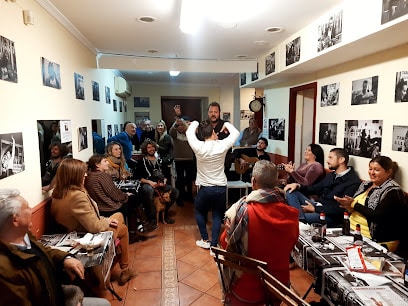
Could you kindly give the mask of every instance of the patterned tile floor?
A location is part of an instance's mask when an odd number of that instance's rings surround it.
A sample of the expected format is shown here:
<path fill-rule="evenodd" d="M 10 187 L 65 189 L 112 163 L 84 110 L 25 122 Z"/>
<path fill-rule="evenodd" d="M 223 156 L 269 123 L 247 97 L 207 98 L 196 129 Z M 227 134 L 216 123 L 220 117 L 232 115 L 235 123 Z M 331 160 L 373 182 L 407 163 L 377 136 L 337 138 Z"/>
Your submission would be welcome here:
<path fill-rule="evenodd" d="M 99 295 L 108 299 L 112 305 L 153 306 L 165 305 L 196 306 L 221 305 L 221 291 L 218 279 L 217 268 L 208 250 L 201 249 L 195 245 L 195 241 L 200 238 L 193 212 L 193 204 L 185 201 L 185 207 L 173 206 L 170 212 L 172 217 L 176 219 L 176 223 L 172 225 L 160 225 L 159 229 L 147 235 L 152 237 L 146 241 L 135 243 L 130 246 L 130 259 L 131 267 L 139 271 L 139 275 L 124 286 L 118 286 L 116 281 L 112 281 L 113 289 L 122 297 L 122 301 L 118 301 L 108 290 L 97 291 Z M 299 268 L 291 271 L 291 280 L 294 288 L 301 296 L 306 291 L 312 281 L 312 277 L 303 270 Z M 318 301 L 320 297 L 312 291 L 308 296 L 307 301 Z M 117 277 L 120 273 L 116 265 L 112 272 L 112 277 Z"/>

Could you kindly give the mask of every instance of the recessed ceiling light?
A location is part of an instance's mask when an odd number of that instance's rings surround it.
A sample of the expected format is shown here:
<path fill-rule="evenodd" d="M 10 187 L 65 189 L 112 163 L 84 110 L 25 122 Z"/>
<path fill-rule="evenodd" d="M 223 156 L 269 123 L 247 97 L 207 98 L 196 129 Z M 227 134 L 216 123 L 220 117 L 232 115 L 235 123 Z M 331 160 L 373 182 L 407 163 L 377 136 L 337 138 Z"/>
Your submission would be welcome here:
<path fill-rule="evenodd" d="M 269 41 L 261 40 L 257 40 L 259 41 L 255 41 L 254 44 L 258 46 L 263 46 L 269 43 L 267 42 Z"/>
<path fill-rule="evenodd" d="M 159 51 L 155 49 L 151 49 L 146 51 L 152 54 L 156 53 Z"/>
<path fill-rule="evenodd" d="M 247 55 L 237 55 L 236 57 L 240 59 L 247 58 Z"/>
<path fill-rule="evenodd" d="M 269 27 L 264 30 L 271 33 L 278 33 L 282 31 L 284 29 L 281 27 Z"/>
<path fill-rule="evenodd" d="M 151 23 L 157 20 L 155 19 L 157 18 L 150 16 L 142 16 L 138 18 L 138 21 L 145 23 Z"/>

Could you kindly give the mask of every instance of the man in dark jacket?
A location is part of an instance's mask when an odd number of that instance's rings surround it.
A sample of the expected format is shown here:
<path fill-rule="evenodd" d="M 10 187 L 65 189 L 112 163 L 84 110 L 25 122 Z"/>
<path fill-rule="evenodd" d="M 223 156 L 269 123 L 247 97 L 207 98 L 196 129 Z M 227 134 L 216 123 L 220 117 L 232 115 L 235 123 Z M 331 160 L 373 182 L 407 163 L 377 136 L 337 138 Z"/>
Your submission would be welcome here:
<path fill-rule="evenodd" d="M 308 223 L 318 223 L 320 213 L 324 212 L 326 216 L 326 220 L 328 227 L 337 227 L 342 223 L 344 211 L 333 196 L 343 197 L 346 195 L 353 196 L 359 186 L 361 181 L 357 174 L 352 167 L 348 167 L 349 155 L 343 148 L 335 148 L 330 151 L 327 161 L 330 170 L 334 171 L 327 174 L 322 180 L 315 184 L 310 186 L 304 186 L 296 183 L 292 183 L 285 186 L 286 195 L 288 204 L 299 210 L 299 220 Z M 313 199 L 307 198 L 313 195 Z"/>
<path fill-rule="evenodd" d="M 63 268 L 72 279 L 77 276 L 84 280 L 84 267 L 80 261 L 72 257 L 66 252 L 46 247 L 39 243 L 29 231 L 31 224 L 31 209 L 26 201 L 17 189 L 0 189 L 0 285 L 2 292 L 2 296 L 0 300 L 0 305 L 35 305 L 56 306 L 69 304 L 74 301 L 67 300 L 61 282 Z M 84 305 L 94 305 L 105 306 L 110 304 L 106 299 L 86 298 L 82 301 L 83 295 L 78 294 L 79 300 L 75 302 L 76 306 L 80 301 Z"/>

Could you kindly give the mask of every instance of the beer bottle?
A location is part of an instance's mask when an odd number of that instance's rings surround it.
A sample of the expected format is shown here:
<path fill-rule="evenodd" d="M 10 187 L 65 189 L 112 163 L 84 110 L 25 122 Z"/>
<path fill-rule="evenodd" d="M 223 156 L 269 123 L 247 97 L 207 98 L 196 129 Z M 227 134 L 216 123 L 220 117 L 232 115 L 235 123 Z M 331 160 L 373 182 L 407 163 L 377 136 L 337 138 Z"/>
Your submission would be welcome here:
<path fill-rule="evenodd" d="M 342 235 L 350 236 L 350 223 L 349 216 L 348 212 L 344 212 L 344 215 L 342 227 Z"/>
<path fill-rule="evenodd" d="M 361 245 L 359 246 L 363 245 L 363 238 L 361 234 L 361 228 L 360 224 L 356 224 L 356 229 L 354 235 L 353 244 L 356 245 Z"/>

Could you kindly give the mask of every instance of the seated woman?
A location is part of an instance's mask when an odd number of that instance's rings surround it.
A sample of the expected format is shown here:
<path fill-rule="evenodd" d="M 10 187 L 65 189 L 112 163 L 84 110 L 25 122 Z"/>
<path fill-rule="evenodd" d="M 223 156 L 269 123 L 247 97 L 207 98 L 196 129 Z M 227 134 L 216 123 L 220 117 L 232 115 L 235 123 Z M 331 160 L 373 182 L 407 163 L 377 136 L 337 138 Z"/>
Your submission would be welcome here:
<path fill-rule="evenodd" d="M 100 216 L 98 207 L 94 200 L 91 198 L 84 187 L 84 182 L 87 175 L 87 167 L 85 163 L 76 159 L 66 159 L 61 162 L 55 178 L 55 187 L 52 194 L 51 213 L 55 220 L 69 232 L 73 231 L 82 232 L 97 233 L 103 231 L 113 231 L 114 239 L 119 238 L 121 243 L 117 246 L 118 259 L 121 270 L 121 274 L 117 284 L 122 286 L 138 274 L 129 268 L 129 238 L 128 229 L 124 221 L 123 215 L 118 212 L 108 217 Z"/>
<path fill-rule="evenodd" d="M 138 218 L 141 222 L 146 220 L 140 200 L 138 200 L 137 196 L 129 192 L 127 193 L 122 192 L 114 183 L 111 176 L 107 172 L 109 168 L 109 163 L 107 159 L 104 155 L 94 154 L 88 161 L 88 167 L 89 171 L 85 180 L 85 187 L 92 199 L 96 201 L 101 215 L 107 217 L 117 212 L 121 212 L 128 221 L 128 224 L 130 236 L 130 243 L 136 242 L 142 240 L 146 240 L 146 237 L 139 235 L 138 231 L 147 231 L 148 227 L 144 228 L 142 224 L 138 224 Z"/>
<path fill-rule="evenodd" d="M 404 238 L 406 229 L 406 222 L 408 218 L 408 207 L 402 189 L 393 179 L 395 173 L 398 167 L 397 163 L 392 161 L 388 156 L 377 156 L 370 161 L 368 172 L 370 180 L 362 182 L 359 188 L 355 194 L 354 198 L 347 196 L 341 198 L 335 196 L 335 198 L 340 204 L 344 208 L 351 213 L 350 220 L 350 230 L 356 229 L 356 224 L 360 224 L 362 235 L 371 239 L 386 247 L 390 251 L 394 252 L 398 245 L 400 239 Z"/>
<path fill-rule="evenodd" d="M 121 144 L 115 142 L 111 142 L 107 144 L 106 149 L 107 154 L 108 168 L 105 172 L 111 175 L 113 179 L 122 180 L 126 179 L 131 176 L 123 154 L 123 150 Z"/>
<path fill-rule="evenodd" d="M 304 158 L 306 162 L 302 164 L 295 170 L 295 165 L 291 162 L 287 164 L 281 164 L 284 166 L 284 170 L 289 174 L 287 181 L 287 183 L 296 183 L 308 186 L 313 184 L 320 180 L 325 175 L 324 164 L 324 154 L 323 150 L 319 145 L 315 144 L 309 144 L 304 153 Z"/>
<path fill-rule="evenodd" d="M 166 178 L 169 183 L 171 182 L 171 178 L 170 167 L 173 161 L 173 144 L 171 136 L 167 132 L 167 128 L 166 124 L 163 120 L 159 120 L 156 125 L 155 134 L 155 141 L 158 145 L 158 149 L 157 151 L 161 160 L 161 169 L 163 174 Z"/>

